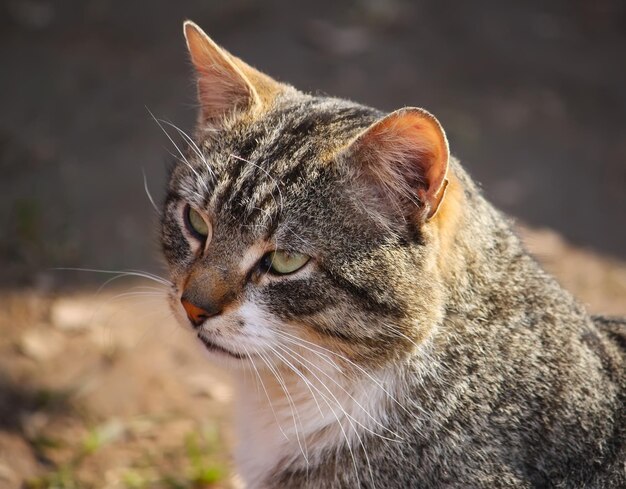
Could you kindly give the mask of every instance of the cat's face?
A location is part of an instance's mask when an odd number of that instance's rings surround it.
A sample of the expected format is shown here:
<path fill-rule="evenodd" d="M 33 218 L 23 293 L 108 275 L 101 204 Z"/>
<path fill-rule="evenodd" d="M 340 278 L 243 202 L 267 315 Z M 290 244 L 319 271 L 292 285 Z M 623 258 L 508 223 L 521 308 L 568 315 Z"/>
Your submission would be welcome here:
<path fill-rule="evenodd" d="M 162 215 L 162 242 L 172 281 L 171 306 L 180 322 L 192 327 L 214 357 L 231 365 L 242 365 L 252 361 L 261 366 L 295 360 L 294 354 L 313 356 L 332 352 L 349 363 L 375 366 L 404 356 L 423 341 L 440 313 L 440 291 L 428 222 L 443 198 L 448 154 L 444 135 L 432 116 L 417 109 L 405 109 L 384 118 L 376 111 L 346 101 L 307 96 L 269 79 L 218 48 L 195 26 L 187 23 L 186 32 L 190 52 L 199 76 L 199 96 L 202 107 L 196 141 L 188 140 L 189 150 L 174 166 Z"/>

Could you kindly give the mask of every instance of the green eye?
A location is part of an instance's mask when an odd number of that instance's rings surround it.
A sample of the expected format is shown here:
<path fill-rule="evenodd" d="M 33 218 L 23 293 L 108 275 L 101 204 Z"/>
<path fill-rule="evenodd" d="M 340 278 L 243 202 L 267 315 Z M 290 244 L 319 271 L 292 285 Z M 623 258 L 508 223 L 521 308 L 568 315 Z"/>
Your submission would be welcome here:
<path fill-rule="evenodd" d="M 282 250 L 276 250 L 265 255 L 262 264 L 266 270 L 277 275 L 284 275 L 292 273 L 300 269 L 309 261 L 310 257 L 307 255 L 300 253 L 293 253 Z"/>
<path fill-rule="evenodd" d="M 208 237 L 209 231 L 209 227 L 207 223 L 200 213 L 199 213 L 188 205 L 187 205 L 185 209 L 184 215 L 185 219 L 185 223 L 190 233 L 195 237 L 200 240 L 204 240 Z"/>

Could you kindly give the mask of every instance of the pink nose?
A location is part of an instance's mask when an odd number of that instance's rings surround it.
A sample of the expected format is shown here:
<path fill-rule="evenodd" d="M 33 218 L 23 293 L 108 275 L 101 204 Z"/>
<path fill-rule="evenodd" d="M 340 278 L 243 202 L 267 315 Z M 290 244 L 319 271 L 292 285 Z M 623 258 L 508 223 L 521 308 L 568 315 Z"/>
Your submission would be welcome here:
<path fill-rule="evenodd" d="M 209 307 L 209 310 L 198 306 L 194 304 L 185 298 L 181 298 L 181 303 L 186 312 L 187 316 L 192 324 L 197 327 L 201 324 L 207 319 L 219 313 L 219 311 L 211 310 Z"/>

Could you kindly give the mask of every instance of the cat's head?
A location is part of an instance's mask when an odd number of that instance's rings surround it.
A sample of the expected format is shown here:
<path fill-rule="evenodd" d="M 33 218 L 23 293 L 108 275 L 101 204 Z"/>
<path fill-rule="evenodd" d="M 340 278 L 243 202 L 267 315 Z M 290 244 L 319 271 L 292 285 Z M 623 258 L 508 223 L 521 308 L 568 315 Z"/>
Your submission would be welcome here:
<path fill-rule="evenodd" d="M 307 95 L 267 77 L 218 47 L 194 23 L 185 23 L 185 37 L 197 76 L 200 113 L 195 139 L 187 138 L 188 150 L 172 170 L 162 216 L 162 245 L 172 280 L 171 305 L 179 321 L 194 328 L 215 358 L 234 364 L 288 361 L 294 349 L 304 355 L 325 352 L 359 365 L 378 366 L 407 355 L 422 343 L 442 315 L 443 292 L 437 273 L 436 214 L 443 201 L 447 183 L 448 145 L 442 129 L 434 117 L 422 109 L 406 108 L 387 115 L 349 101 Z"/>

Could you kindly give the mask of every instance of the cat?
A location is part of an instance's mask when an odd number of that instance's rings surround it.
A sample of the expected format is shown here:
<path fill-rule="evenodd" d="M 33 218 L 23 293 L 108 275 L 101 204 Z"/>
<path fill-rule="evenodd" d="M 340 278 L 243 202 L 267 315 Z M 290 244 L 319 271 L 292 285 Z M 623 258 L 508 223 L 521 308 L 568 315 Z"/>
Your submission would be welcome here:
<path fill-rule="evenodd" d="M 388 114 L 350 101 L 305 94 L 258 71 L 216 45 L 198 26 L 187 20 L 183 29 L 197 78 L 199 117 L 194 137 L 185 138 L 190 150 L 172 167 L 161 222 L 162 247 L 172 281 L 168 302 L 179 322 L 194 331 L 212 359 L 232 372 L 235 388 L 236 468 L 248 488 L 431 488 L 626 487 L 625 378 L 626 320 L 593 317 L 548 275 L 525 250 L 506 218 L 491 206 L 450 151 L 444 131 L 435 117 L 421 108 L 406 107 Z"/>

